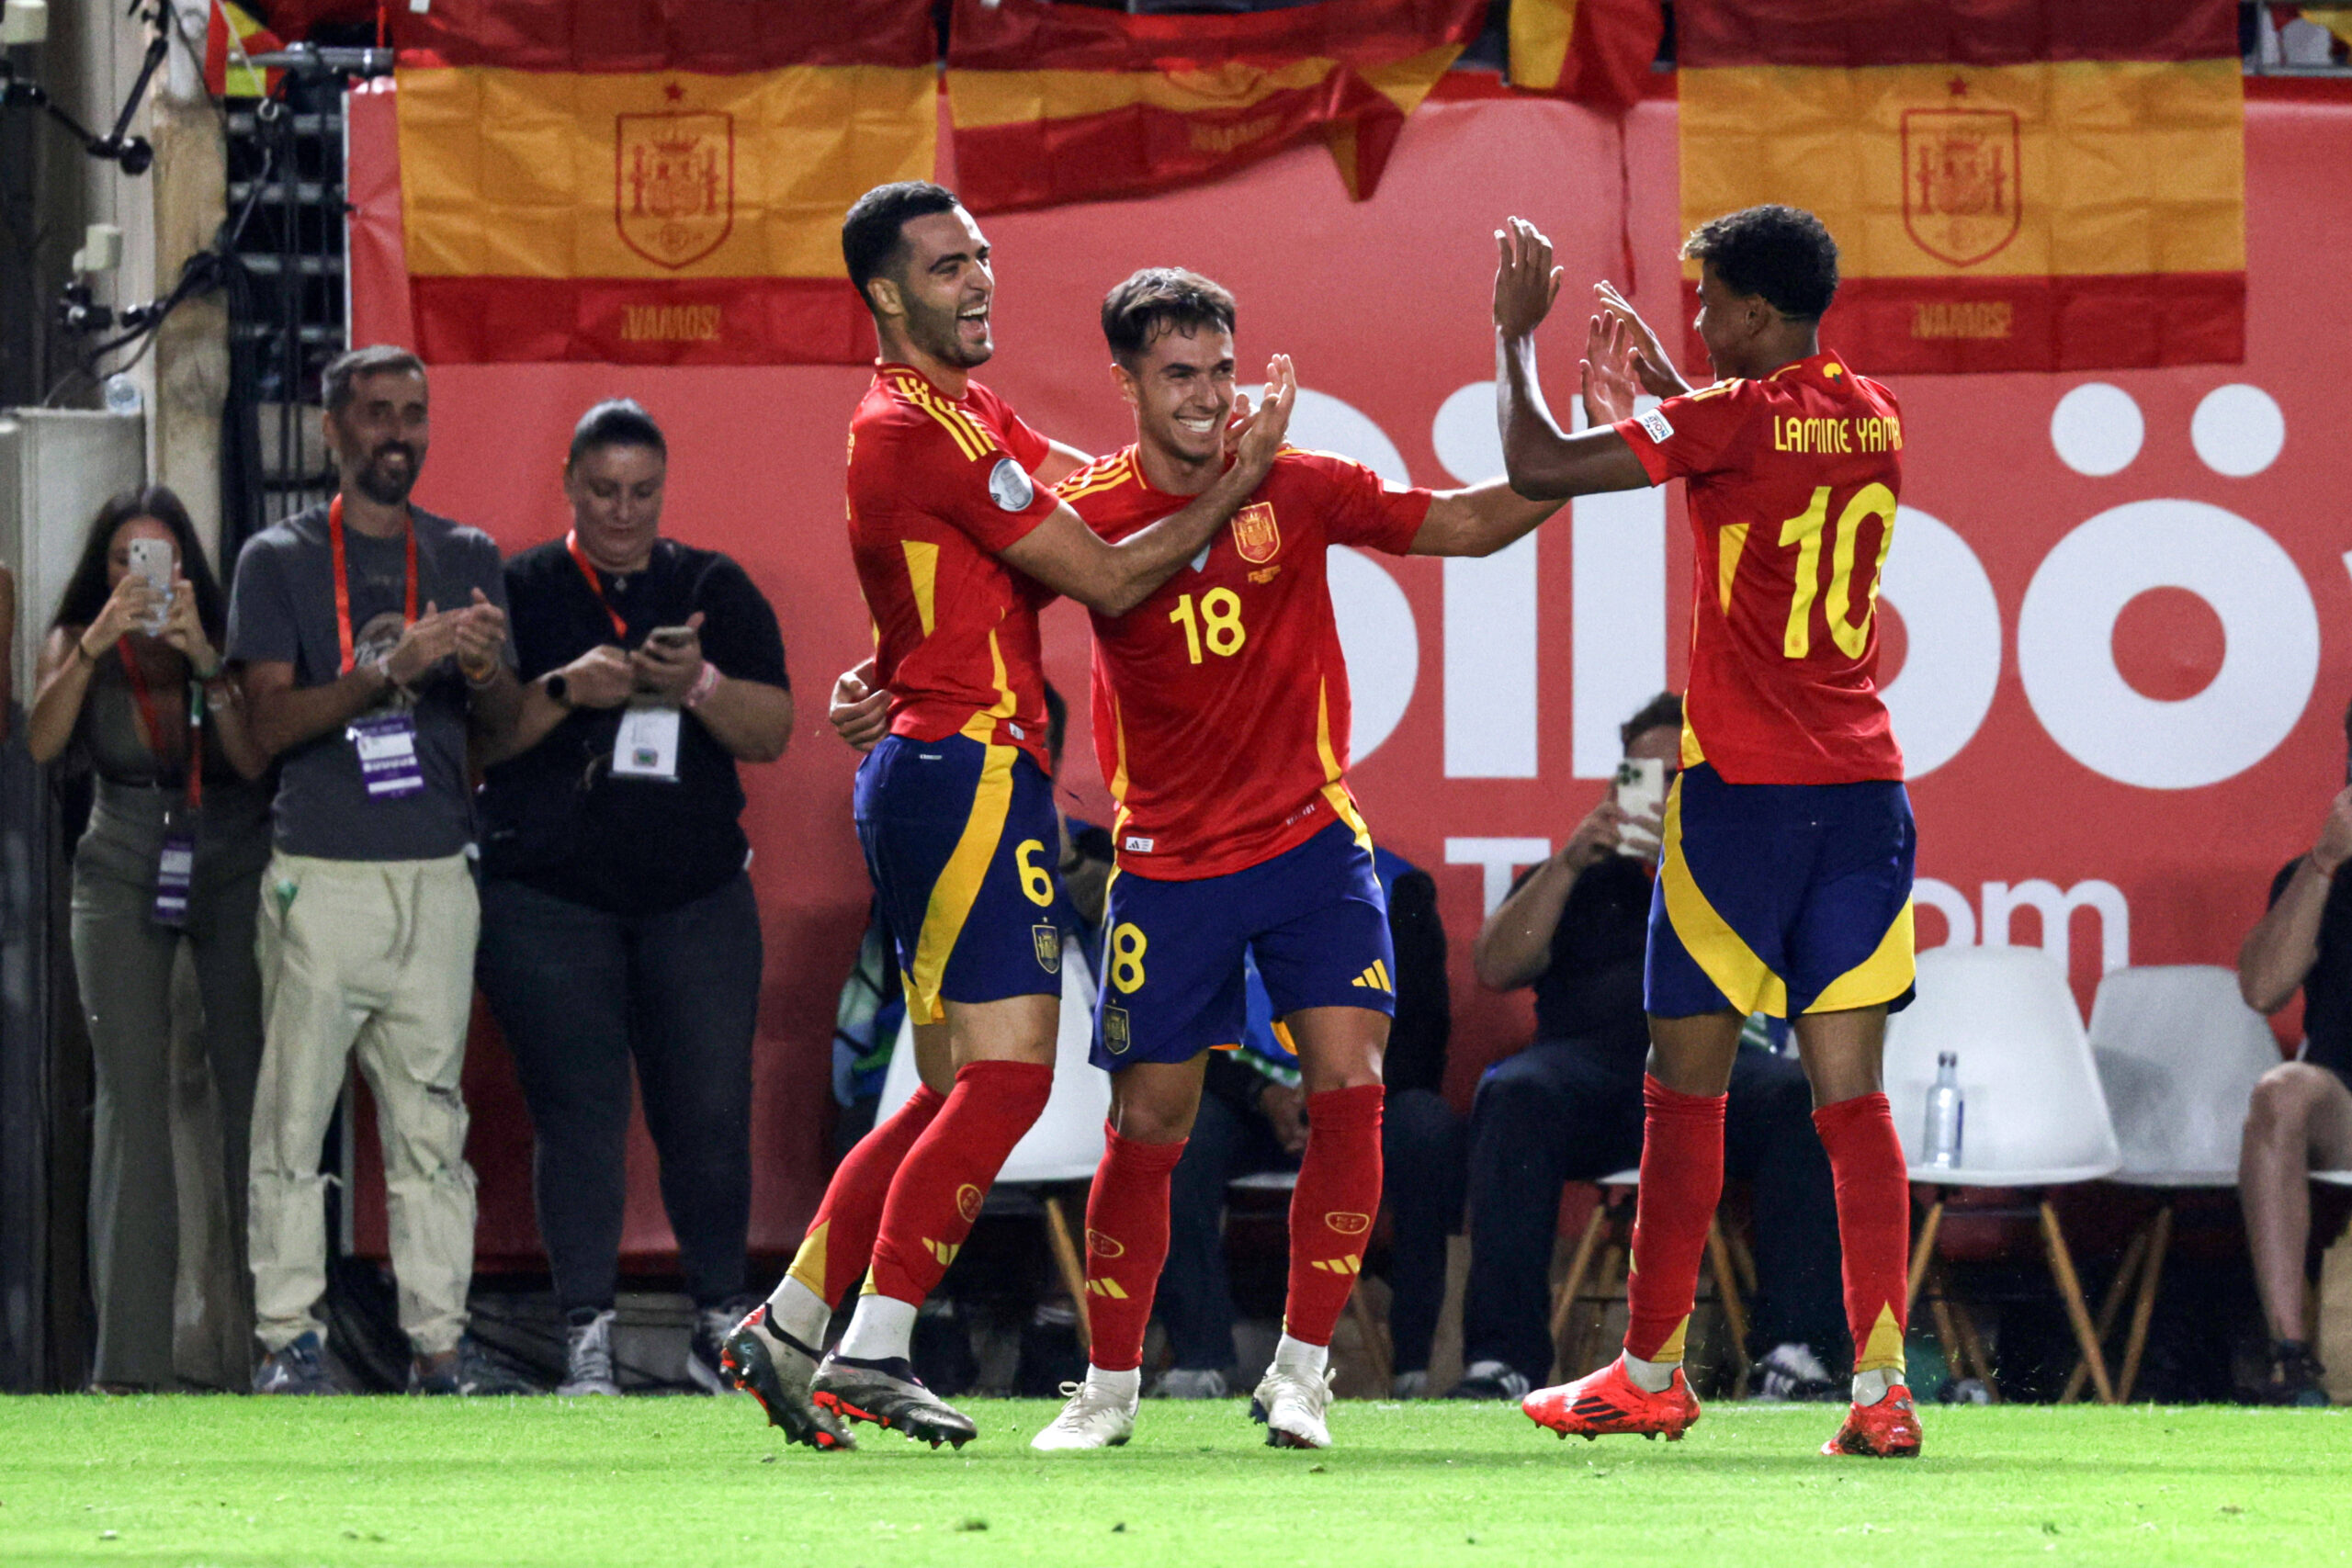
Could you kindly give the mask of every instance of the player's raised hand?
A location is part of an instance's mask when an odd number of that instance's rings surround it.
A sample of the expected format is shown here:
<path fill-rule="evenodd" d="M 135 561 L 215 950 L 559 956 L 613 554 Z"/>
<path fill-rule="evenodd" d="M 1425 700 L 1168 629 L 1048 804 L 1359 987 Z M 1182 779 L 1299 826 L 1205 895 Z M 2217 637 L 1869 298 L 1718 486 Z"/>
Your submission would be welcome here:
<path fill-rule="evenodd" d="M 840 739 L 860 752 L 870 750 L 888 732 L 890 693 L 877 682 L 875 660 L 870 658 L 836 679 L 827 716 Z"/>
<path fill-rule="evenodd" d="M 1499 254 L 1493 305 L 1496 326 L 1509 339 L 1530 335 L 1549 311 L 1560 288 L 1563 273 L 1554 265 L 1550 241 L 1527 221 L 1512 216 L 1496 234 Z"/>
<path fill-rule="evenodd" d="M 1608 280 L 1595 285 L 1594 292 L 1597 310 L 1623 325 L 1634 352 L 1632 366 L 1644 391 L 1661 399 L 1686 393 L 1690 389 L 1677 370 L 1658 337 L 1634 309 Z"/>
<path fill-rule="evenodd" d="M 1296 400 L 1297 387 L 1293 362 L 1287 355 L 1276 355 L 1268 362 L 1262 401 L 1254 411 L 1248 411 L 1246 398 L 1236 397 L 1236 421 L 1227 433 L 1236 468 L 1249 468 L 1261 477 L 1269 470 L 1286 436 L 1287 423 Z"/>
<path fill-rule="evenodd" d="M 1623 321 L 1605 312 L 1590 318 L 1584 355 L 1579 366 L 1581 396 L 1589 425 L 1596 428 L 1632 417 L 1640 383 L 1633 365 L 1636 353 Z"/>

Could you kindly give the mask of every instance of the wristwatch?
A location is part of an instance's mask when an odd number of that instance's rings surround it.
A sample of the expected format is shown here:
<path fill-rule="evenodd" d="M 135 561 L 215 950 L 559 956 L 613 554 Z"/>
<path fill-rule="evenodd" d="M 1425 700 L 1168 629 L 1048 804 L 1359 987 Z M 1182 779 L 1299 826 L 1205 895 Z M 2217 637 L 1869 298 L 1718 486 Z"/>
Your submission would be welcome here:
<path fill-rule="evenodd" d="M 568 681 L 560 671 L 548 675 L 543 684 L 548 699 L 568 710 L 575 705 L 568 694 Z"/>

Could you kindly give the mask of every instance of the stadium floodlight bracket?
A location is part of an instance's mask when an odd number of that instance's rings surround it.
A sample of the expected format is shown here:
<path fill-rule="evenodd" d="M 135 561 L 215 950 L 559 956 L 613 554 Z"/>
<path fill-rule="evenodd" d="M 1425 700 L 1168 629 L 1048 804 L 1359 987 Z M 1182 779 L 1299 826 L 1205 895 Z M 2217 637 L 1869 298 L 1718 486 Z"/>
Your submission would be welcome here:
<path fill-rule="evenodd" d="M 164 64 L 170 44 L 160 13 L 150 10 L 143 18 L 155 29 L 138 73 L 110 130 L 102 134 L 89 130 L 56 104 L 40 83 L 18 76 L 5 54 L 0 54 L 0 108 L 17 107 L 40 110 L 64 128 L 93 158 L 117 164 L 127 177 L 142 175 L 153 164 L 153 149 L 146 138 L 130 134 L 130 126 L 158 69 Z"/>

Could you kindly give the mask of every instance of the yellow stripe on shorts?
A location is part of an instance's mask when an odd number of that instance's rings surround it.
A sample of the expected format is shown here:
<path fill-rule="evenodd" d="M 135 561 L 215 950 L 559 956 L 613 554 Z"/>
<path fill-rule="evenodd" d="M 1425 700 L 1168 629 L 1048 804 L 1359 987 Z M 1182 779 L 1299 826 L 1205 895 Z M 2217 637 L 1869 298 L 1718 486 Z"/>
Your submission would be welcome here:
<path fill-rule="evenodd" d="M 911 966 L 903 980 L 910 1016 L 918 1022 L 939 1022 L 945 1018 L 939 993 L 946 965 L 1001 842 L 1013 790 L 1012 768 L 1019 750 L 1010 746 L 988 745 L 967 821 L 956 845 L 932 890 Z"/>

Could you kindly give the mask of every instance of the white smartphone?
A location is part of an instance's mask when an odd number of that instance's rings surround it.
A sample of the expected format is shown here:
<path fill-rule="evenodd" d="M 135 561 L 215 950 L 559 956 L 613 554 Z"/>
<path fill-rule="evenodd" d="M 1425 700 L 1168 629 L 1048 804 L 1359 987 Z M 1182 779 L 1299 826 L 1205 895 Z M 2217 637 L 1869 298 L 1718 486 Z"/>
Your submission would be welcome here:
<path fill-rule="evenodd" d="M 143 628 L 150 636 L 160 634 L 165 625 L 172 594 L 175 550 L 171 541 L 152 537 L 139 537 L 129 542 L 129 570 L 145 580 L 156 597 L 157 607 L 146 619 Z"/>
<path fill-rule="evenodd" d="M 1630 818 L 1654 818 L 1661 814 L 1666 797 L 1666 763 L 1658 759 L 1626 759 L 1620 761 L 1614 778 L 1614 799 L 1618 808 Z M 1655 856 L 1660 842 L 1652 831 L 1631 821 L 1621 829 L 1620 852 L 1644 860 Z"/>

